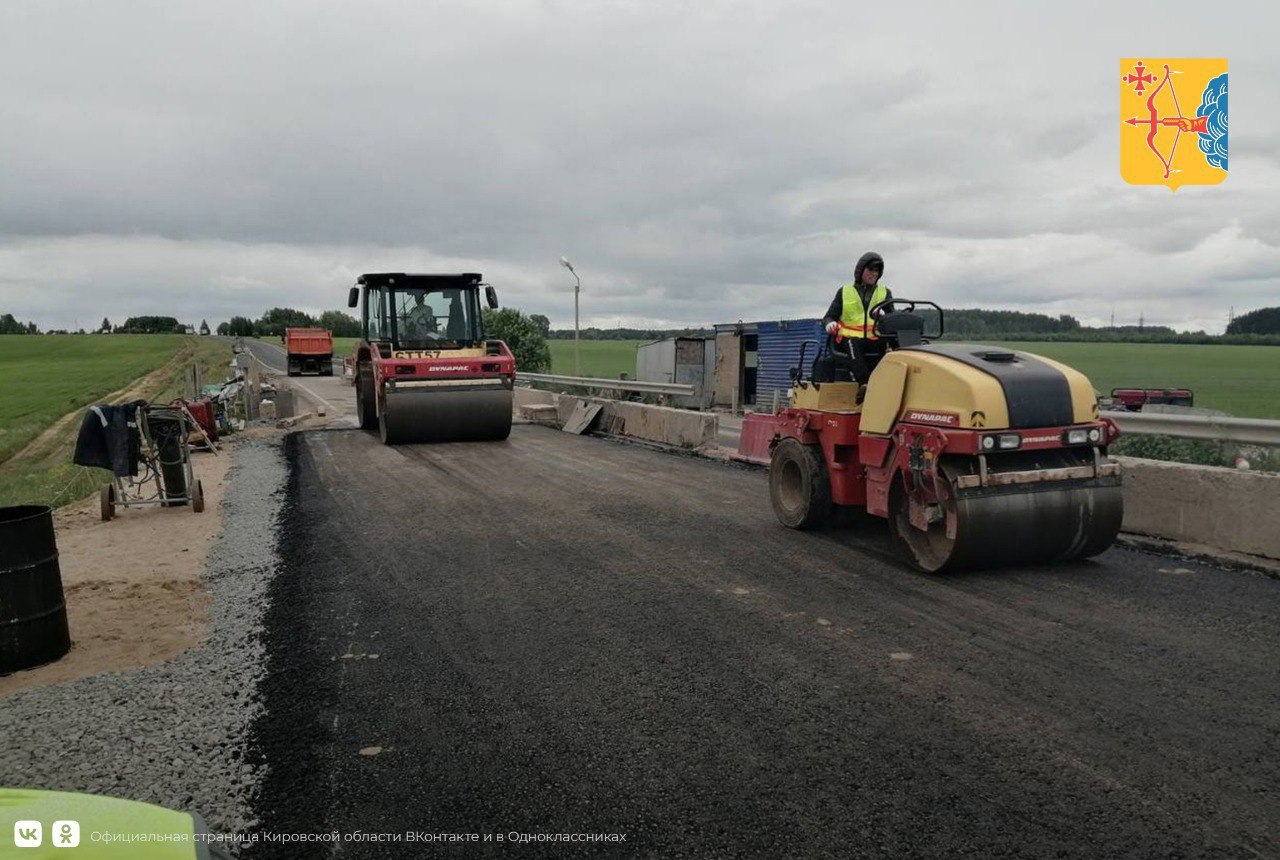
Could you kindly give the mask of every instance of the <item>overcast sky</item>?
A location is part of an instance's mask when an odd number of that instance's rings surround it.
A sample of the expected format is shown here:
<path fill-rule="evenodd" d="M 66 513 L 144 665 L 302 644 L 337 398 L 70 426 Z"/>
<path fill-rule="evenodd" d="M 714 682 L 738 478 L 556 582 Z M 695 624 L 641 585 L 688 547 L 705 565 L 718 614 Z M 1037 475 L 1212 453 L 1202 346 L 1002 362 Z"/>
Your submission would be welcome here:
<path fill-rule="evenodd" d="M 1221 332 L 1229 312 L 1280 303 L 1280 19 L 1270 3 L 875 3 L 569 2 L 73 2 L 5 0 L 0 6 L 0 310 L 48 327 L 95 326 L 104 317 L 170 313 L 192 324 L 289 305 L 313 311 L 344 306 L 347 287 L 364 271 L 481 271 L 508 304 L 572 326 L 572 279 L 555 261 L 565 253 L 583 277 L 583 324 L 668 326 L 820 315 L 862 251 L 874 248 L 887 258 L 885 280 L 896 292 L 953 307 L 995 307 L 1074 315 L 1089 324 L 1138 321 Z M 1119 174 L 1118 59 L 1143 55 L 1228 57 L 1234 118 L 1229 179 L 1216 187 L 1127 186 Z"/>

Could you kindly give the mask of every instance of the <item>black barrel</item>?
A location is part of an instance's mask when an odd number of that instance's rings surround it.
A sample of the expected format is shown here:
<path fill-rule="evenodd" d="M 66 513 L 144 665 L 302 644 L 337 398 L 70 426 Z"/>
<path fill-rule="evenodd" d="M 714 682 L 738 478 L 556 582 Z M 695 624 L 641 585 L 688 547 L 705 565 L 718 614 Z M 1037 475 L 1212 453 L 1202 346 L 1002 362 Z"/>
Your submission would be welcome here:
<path fill-rule="evenodd" d="M 174 501 L 175 497 L 184 497 L 188 491 L 183 451 L 185 428 L 180 414 L 177 410 L 163 407 L 149 407 L 147 419 L 150 432 L 156 447 L 161 473 L 165 507 L 179 506 L 187 504 L 186 500 Z"/>
<path fill-rule="evenodd" d="M 59 659 L 70 650 L 70 640 L 51 510 L 48 506 L 28 506 L 0 507 L 0 675 L 36 666 Z"/>

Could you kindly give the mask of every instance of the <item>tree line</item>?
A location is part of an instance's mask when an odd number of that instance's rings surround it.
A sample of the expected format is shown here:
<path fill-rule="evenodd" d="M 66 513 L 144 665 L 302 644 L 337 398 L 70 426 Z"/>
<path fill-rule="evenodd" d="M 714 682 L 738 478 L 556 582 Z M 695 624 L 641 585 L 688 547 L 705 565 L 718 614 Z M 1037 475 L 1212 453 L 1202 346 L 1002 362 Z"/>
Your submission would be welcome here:
<path fill-rule="evenodd" d="M 360 322 L 348 314 L 335 310 L 325 311 L 314 317 L 302 311 L 291 308 L 272 308 L 256 320 L 241 316 L 234 316 L 229 321 L 218 324 L 216 331 L 220 335 L 255 337 L 278 337 L 284 334 L 285 329 L 291 327 L 317 327 L 326 329 L 338 337 L 360 337 Z"/>

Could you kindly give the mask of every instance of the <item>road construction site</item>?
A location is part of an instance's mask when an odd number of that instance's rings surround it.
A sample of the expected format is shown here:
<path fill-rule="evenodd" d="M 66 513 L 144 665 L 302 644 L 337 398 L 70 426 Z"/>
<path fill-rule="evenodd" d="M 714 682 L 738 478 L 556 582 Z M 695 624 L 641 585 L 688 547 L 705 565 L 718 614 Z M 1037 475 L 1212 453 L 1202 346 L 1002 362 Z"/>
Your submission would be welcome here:
<path fill-rule="evenodd" d="M 1279 580 L 1260 572 L 1117 546 L 1089 560 L 929 576 L 902 563 L 880 518 L 846 510 L 818 531 L 790 531 L 774 520 L 766 470 L 729 459 L 740 425 L 636 404 L 603 405 L 622 432 L 581 435 L 559 429 L 580 399 L 518 388 L 514 431 L 505 441 L 389 446 L 355 424 L 353 388 L 335 362 L 335 377 L 285 377 L 286 353 L 267 341 L 244 344 L 309 418 L 303 430 L 256 430 L 223 449 L 231 464 L 212 509 L 223 529 L 203 550 L 204 625 L 193 640 L 141 668 L 114 667 L 11 690 L 0 710 L 0 782 L 115 795 L 202 812 L 215 831 L 245 836 L 244 856 L 416 857 L 424 848 L 370 841 L 318 848 L 251 840 L 271 834 L 626 834 L 626 854 L 708 856 L 1274 856 L 1280 849 L 1274 789 L 1280 782 Z M 100 528 L 133 527 L 190 511 L 131 511 Z M 557 855 L 598 853 L 599 845 L 525 844 Z"/>

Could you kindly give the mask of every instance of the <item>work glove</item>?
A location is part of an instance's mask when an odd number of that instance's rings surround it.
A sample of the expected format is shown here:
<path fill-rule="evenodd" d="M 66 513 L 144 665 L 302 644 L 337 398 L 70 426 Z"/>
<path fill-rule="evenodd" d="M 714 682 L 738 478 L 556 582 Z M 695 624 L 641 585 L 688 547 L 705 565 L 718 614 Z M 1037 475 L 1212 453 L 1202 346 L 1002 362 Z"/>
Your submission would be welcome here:
<path fill-rule="evenodd" d="M 826 324 L 825 329 L 826 333 L 832 336 L 836 335 L 839 329 L 839 323 L 835 321 L 832 321 Z"/>

